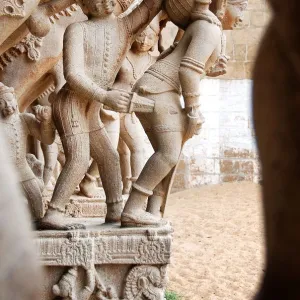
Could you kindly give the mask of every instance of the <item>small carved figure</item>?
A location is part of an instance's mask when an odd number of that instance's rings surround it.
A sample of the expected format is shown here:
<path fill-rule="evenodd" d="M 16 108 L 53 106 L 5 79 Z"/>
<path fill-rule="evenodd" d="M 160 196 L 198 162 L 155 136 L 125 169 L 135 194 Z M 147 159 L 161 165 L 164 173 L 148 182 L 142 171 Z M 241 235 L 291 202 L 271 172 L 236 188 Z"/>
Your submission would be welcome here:
<path fill-rule="evenodd" d="M 21 194 L 20 188 L 18 185 L 17 173 L 14 166 L 9 160 L 9 153 L 5 136 L 1 127 L 0 130 L 0 141 L 1 145 L 0 150 L 0 176 L 1 180 L 0 187 L 0 204 L 1 208 L 0 215 L 0 299 L 29 300 L 41 300 L 39 287 L 42 287 L 41 273 L 41 269 L 36 248 L 33 242 L 30 225 L 28 212 L 24 204 L 24 198 Z"/>
<path fill-rule="evenodd" d="M 156 63 L 149 68 L 144 75 L 135 85 L 133 91 L 144 97 L 154 100 L 155 104 L 153 113 L 136 113 L 140 120 L 151 142 L 155 152 L 147 162 L 138 179 L 134 184 L 122 216 L 122 226 L 157 226 L 163 223 L 160 217 L 172 182 L 173 174 L 181 153 L 182 147 L 186 140 L 196 134 L 203 122 L 203 118 L 200 112 L 199 81 L 216 61 L 220 56 L 222 48 L 222 26 L 219 20 L 209 9 L 210 0 L 195 0 L 190 19 L 190 24 L 187 28 L 180 42 L 163 53 Z M 181 108 L 180 97 L 181 93 L 184 99 L 185 109 Z M 149 196 L 147 212 L 144 211 L 144 206 Z"/>
<path fill-rule="evenodd" d="M 134 267 L 129 273 L 126 280 L 125 291 L 125 300 L 141 300 L 145 299 L 150 300 L 161 300 L 165 299 L 165 289 L 167 281 L 166 270 L 166 266 L 162 266 L 160 269 L 155 266 L 149 266 L 143 265 Z"/>
<path fill-rule="evenodd" d="M 70 197 L 84 175 L 88 168 L 90 155 L 97 161 L 104 189 L 106 194 L 107 208 L 106 222 L 114 222 L 119 220 L 123 207 L 120 166 L 118 153 L 112 146 L 104 127 L 99 118 L 99 112 L 102 103 L 121 112 L 128 112 L 130 93 L 113 90 L 109 91 L 113 84 L 128 49 L 138 35 L 150 23 L 161 7 L 161 1 L 145 0 L 128 14 L 116 18 L 113 13 L 115 1 L 89 0 L 83 0 L 80 4 L 89 17 L 88 21 L 81 22 L 70 25 L 65 32 L 64 41 L 64 68 L 65 78 L 67 82 L 61 90 L 53 103 L 53 113 L 56 125 L 62 141 L 66 157 L 66 162 L 57 181 L 49 208 L 41 224 L 41 228 L 61 229 L 66 230 L 72 228 L 85 227 L 81 224 L 71 224 L 64 217 L 65 207 Z"/>
<path fill-rule="evenodd" d="M 123 187 L 123 194 L 129 194 L 131 187 L 131 183 L 136 181 L 144 165 L 143 146 L 145 142 L 143 129 L 135 113 L 130 114 L 120 114 L 120 138 L 118 148 L 121 163 Z M 158 41 L 160 32 L 159 18 L 158 15 L 138 37 L 133 44 L 126 57 L 114 83 L 114 88 L 130 91 L 136 82 L 152 64 L 156 61 L 156 57 L 150 54 L 150 53 L 154 48 Z"/>
<path fill-rule="evenodd" d="M 65 300 L 88 300 L 92 294 L 95 288 L 95 272 L 94 267 L 85 270 L 87 278 L 86 279 L 86 285 L 78 291 L 76 287 L 76 283 L 78 278 L 78 267 L 72 267 L 65 273 L 57 284 L 53 286 L 52 291 L 55 296 L 58 296 Z"/>
<path fill-rule="evenodd" d="M 0 83 L 0 108 L 1 112 L 0 121 L 6 135 L 6 139 L 10 150 L 11 157 L 18 171 L 21 185 L 31 208 L 33 219 L 38 220 L 42 218 L 44 213 L 41 190 L 38 181 L 29 166 L 26 159 L 26 148 L 28 135 L 31 135 L 44 143 L 49 144 L 53 143 L 55 135 L 55 129 L 52 122 L 51 115 L 51 107 L 34 106 L 34 113 L 35 115 L 27 113 L 19 113 L 17 102 L 14 92 L 14 89 L 6 86 L 2 83 Z"/>

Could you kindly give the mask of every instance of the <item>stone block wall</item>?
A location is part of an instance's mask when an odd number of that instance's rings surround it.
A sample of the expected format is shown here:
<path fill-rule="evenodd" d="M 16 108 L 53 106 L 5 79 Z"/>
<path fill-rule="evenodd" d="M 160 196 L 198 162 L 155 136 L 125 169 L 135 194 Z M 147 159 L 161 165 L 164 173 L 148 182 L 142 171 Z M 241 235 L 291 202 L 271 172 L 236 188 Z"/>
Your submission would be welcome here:
<path fill-rule="evenodd" d="M 205 118 L 205 122 L 201 131 L 200 135 L 194 137 L 186 143 L 178 168 L 173 188 L 173 191 L 176 191 L 205 184 L 216 184 L 224 182 L 239 181 L 244 180 L 258 182 L 260 178 L 259 164 L 252 121 L 251 94 L 252 80 L 232 80 L 204 79 L 201 83 L 201 110 Z"/>
<path fill-rule="evenodd" d="M 249 0 L 247 9 L 244 13 L 243 23 L 240 28 L 238 28 L 232 31 L 226 31 L 227 43 L 227 53 L 231 58 L 228 64 L 228 73 L 222 78 L 227 79 L 251 79 L 251 75 L 253 66 L 260 40 L 263 34 L 270 17 L 270 10 L 266 1 L 267 0 Z"/>

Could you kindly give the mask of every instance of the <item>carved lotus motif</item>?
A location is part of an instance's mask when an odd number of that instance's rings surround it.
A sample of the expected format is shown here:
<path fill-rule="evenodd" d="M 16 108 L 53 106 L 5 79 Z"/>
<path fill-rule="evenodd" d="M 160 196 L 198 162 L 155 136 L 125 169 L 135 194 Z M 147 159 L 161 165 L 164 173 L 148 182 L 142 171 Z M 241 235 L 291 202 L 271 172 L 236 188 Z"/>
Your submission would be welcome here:
<path fill-rule="evenodd" d="M 25 0 L 2 0 L 0 3 L 0 16 L 22 17 L 26 16 L 25 15 L 24 9 L 26 8 L 24 6 Z"/>

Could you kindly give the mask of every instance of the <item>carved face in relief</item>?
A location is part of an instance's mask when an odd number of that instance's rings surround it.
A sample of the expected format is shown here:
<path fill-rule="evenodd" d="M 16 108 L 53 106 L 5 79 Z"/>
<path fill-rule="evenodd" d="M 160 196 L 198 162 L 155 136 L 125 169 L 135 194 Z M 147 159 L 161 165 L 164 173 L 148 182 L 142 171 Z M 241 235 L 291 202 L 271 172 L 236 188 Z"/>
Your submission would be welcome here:
<path fill-rule="evenodd" d="M 133 44 L 131 48 L 137 52 L 147 52 L 153 49 L 156 44 L 158 40 L 158 35 L 152 28 L 148 26 L 137 38 Z"/>
<path fill-rule="evenodd" d="M 1 113 L 4 118 L 8 117 L 15 113 L 17 109 L 17 101 L 14 93 L 8 92 L 6 93 L 0 94 L 0 109 Z"/>
<path fill-rule="evenodd" d="M 115 8 L 116 2 L 115 0 L 82 0 L 82 3 L 84 12 L 86 12 L 90 15 L 96 17 L 104 17 L 109 15 L 113 13 Z"/>
<path fill-rule="evenodd" d="M 228 0 L 226 9 L 225 14 L 222 21 L 223 29 L 226 30 L 231 30 L 241 24 L 243 20 L 243 13 L 245 9 L 246 11 L 248 1 L 246 0 Z"/>

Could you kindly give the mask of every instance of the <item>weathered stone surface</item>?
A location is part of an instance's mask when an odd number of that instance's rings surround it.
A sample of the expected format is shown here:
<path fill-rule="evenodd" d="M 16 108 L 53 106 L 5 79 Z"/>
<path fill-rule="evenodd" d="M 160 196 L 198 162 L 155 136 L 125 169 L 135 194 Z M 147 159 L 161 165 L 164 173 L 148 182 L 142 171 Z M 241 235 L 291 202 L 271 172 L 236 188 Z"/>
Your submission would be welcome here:
<path fill-rule="evenodd" d="M 86 224 L 86 230 L 82 230 L 66 232 L 60 231 L 49 231 L 35 232 L 35 239 L 36 247 L 45 270 L 45 279 L 43 292 L 41 296 L 43 300 L 53 299 L 54 294 L 59 295 L 70 293 L 79 297 L 70 299 L 90 299 L 126 299 L 131 300 L 136 299 L 163 300 L 167 280 L 166 267 L 170 262 L 172 235 L 172 228 L 168 225 L 157 228 L 121 228 L 117 225 L 97 224 L 86 219 L 80 221 Z M 145 277 L 149 283 L 145 286 L 137 283 Z M 86 289 L 81 287 L 86 281 Z M 97 298 L 101 295 L 108 298 Z M 153 292 L 150 298 L 149 290 Z M 91 295 L 95 292 L 96 298 Z M 87 275 L 87 281 L 83 277 Z M 111 292 L 115 296 L 109 296 Z"/>

